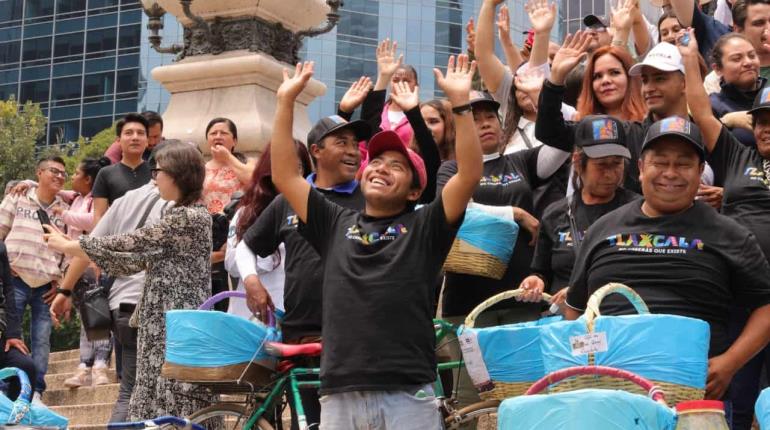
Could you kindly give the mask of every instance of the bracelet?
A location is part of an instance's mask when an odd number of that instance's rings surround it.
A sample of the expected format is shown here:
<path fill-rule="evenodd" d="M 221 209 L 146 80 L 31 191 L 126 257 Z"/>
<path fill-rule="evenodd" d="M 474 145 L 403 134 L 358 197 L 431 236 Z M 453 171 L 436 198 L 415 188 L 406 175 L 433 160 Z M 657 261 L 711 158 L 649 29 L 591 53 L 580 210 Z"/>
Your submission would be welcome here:
<path fill-rule="evenodd" d="M 58 288 L 57 287 L 56 292 L 65 296 L 66 297 L 71 297 L 72 293 L 72 290 L 65 289 L 61 288 Z"/>
<path fill-rule="evenodd" d="M 622 47 L 626 45 L 627 43 L 623 41 L 618 39 L 618 40 L 613 39 L 611 42 L 611 45 L 614 46 Z"/>
<path fill-rule="evenodd" d="M 470 104 L 466 104 L 460 106 L 454 107 L 452 108 L 452 112 L 457 115 L 463 115 L 472 112 L 472 108 Z"/>

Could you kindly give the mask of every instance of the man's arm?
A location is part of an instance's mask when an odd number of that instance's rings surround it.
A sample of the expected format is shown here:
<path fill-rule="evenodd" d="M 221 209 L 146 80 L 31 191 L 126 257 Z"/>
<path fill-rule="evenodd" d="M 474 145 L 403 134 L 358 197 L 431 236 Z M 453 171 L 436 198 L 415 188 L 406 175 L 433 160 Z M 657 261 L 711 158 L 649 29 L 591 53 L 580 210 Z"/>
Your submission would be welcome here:
<path fill-rule="evenodd" d="M 700 129 L 703 136 L 704 145 L 709 153 L 713 151 L 716 146 L 722 128 L 722 124 L 713 114 L 710 100 L 702 84 L 698 59 L 699 53 L 698 46 L 693 29 L 689 29 L 690 42 L 687 46 L 677 45 L 682 56 L 682 61 L 685 68 L 686 92 L 687 102 L 691 112 L 691 116 Z"/>
<path fill-rule="evenodd" d="M 442 200 L 447 223 L 452 225 L 461 219 L 483 173 L 482 153 L 471 112 L 469 110 L 461 114 L 454 114 L 456 130 L 456 150 L 457 172 L 447 183 L 442 190 Z M 475 62 L 469 62 L 467 55 L 460 55 L 455 66 L 455 57 L 451 56 L 448 63 L 446 76 L 442 75 L 438 69 L 434 69 L 437 83 L 447 96 L 453 108 L 468 106 L 469 102 L 469 95 L 476 66 Z"/>
<path fill-rule="evenodd" d="M 300 164 L 296 151 L 292 134 L 293 126 L 293 113 L 295 100 L 305 87 L 313 74 L 313 61 L 296 64 L 294 75 L 290 79 L 288 69 L 283 70 L 283 82 L 277 92 L 277 102 L 271 142 L 271 162 L 272 180 L 279 192 L 282 193 L 301 220 L 307 223 L 307 215 L 308 197 L 311 190 L 310 184 L 303 178 L 296 167 Z"/>
<path fill-rule="evenodd" d="M 109 202 L 107 198 L 99 197 L 93 199 L 93 225 L 97 225 L 108 209 L 109 207 Z"/>
<path fill-rule="evenodd" d="M 684 28 L 692 26 L 695 4 L 694 0 L 670 0 L 670 4 L 674 13 L 679 21 Z"/>
<path fill-rule="evenodd" d="M 484 0 L 479 12 L 478 23 L 474 53 L 478 62 L 479 71 L 484 83 L 489 91 L 494 93 L 500 85 L 506 70 L 505 66 L 496 55 L 494 49 L 495 8 L 504 0 Z"/>

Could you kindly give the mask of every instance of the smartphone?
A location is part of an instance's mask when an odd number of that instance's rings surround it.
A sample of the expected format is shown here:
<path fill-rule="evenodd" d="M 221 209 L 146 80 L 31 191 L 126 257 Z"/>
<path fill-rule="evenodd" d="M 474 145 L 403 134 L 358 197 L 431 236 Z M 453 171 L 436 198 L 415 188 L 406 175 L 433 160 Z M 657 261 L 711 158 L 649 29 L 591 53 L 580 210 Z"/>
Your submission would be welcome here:
<path fill-rule="evenodd" d="M 689 33 L 686 32 L 679 40 L 679 43 L 683 46 L 688 46 L 690 41 L 690 37 Z"/>
<path fill-rule="evenodd" d="M 46 211 L 42 209 L 38 209 L 37 212 L 38 217 L 41 224 L 42 225 L 52 225 L 49 217 Z"/>

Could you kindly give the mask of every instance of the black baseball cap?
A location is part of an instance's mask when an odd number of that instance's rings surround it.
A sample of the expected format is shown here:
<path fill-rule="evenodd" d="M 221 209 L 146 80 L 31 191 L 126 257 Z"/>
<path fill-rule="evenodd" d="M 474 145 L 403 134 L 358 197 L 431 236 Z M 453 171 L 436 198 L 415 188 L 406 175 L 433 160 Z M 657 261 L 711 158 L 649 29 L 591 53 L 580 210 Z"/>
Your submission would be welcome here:
<path fill-rule="evenodd" d="M 623 126 L 619 120 L 613 117 L 606 115 L 597 115 L 595 116 L 589 116 L 581 120 L 577 125 L 575 133 L 575 143 L 577 147 L 580 147 L 589 158 L 599 158 L 611 156 L 618 156 L 630 159 L 631 155 L 629 150 L 625 144 L 626 138 Z"/>
<path fill-rule="evenodd" d="M 676 137 L 692 145 L 700 157 L 701 161 L 705 160 L 706 151 L 704 146 L 701 132 L 696 124 L 684 118 L 676 116 L 672 116 L 656 122 L 648 129 L 642 148 L 642 153 L 651 145 L 660 139 L 667 136 Z"/>
<path fill-rule="evenodd" d="M 352 121 L 348 121 L 338 115 L 333 115 L 321 119 L 316 123 L 307 135 L 307 146 L 316 144 L 329 135 L 335 132 L 345 129 L 350 129 L 355 135 L 358 140 L 368 140 L 371 135 L 371 127 L 365 122 L 360 120 Z"/>
<path fill-rule="evenodd" d="M 765 87 L 759 91 L 752 105 L 752 109 L 748 111 L 752 115 L 756 112 L 767 109 L 770 109 L 770 87 Z"/>
<path fill-rule="evenodd" d="M 586 27 L 591 28 L 602 27 L 607 28 L 609 27 L 607 23 L 605 18 L 596 15 L 590 14 L 583 18 L 583 23 Z"/>
<path fill-rule="evenodd" d="M 486 105 L 491 107 L 495 111 L 499 111 L 500 103 L 495 100 L 488 92 L 482 91 L 472 90 L 469 95 L 469 103 L 472 107 Z"/>

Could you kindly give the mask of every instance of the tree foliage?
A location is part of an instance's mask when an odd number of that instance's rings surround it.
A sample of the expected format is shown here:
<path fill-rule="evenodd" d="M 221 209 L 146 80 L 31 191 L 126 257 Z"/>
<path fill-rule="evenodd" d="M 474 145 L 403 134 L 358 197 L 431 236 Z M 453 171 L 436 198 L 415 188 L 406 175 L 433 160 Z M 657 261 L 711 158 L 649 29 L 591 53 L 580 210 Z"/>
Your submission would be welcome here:
<path fill-rule="evenodd" d="M 4 192 L 5 185 L 9 180 L 24 179 L 33 179 L 36 159 L 36 144 L 45 136 L 46 118 L 42 113 L 39 105 L 29 102 L 21 105 L 13 97 L 6 101 L 0 100 L 0 194 Z"/>
<path fill-rule="evenodd" d="M 65 162 L 68 173 L 73 174 L 75 170 L 81 161 L 86 158 L 93 158 L 98 159 L 102 157 L 106 151 L 116 139 L 114 125 L 101 131 L 89 139 L 81 138 L 76 142 L 66 144 L 60 147 L 60 151 Z"/>

